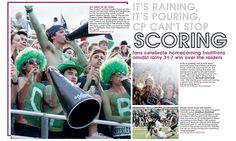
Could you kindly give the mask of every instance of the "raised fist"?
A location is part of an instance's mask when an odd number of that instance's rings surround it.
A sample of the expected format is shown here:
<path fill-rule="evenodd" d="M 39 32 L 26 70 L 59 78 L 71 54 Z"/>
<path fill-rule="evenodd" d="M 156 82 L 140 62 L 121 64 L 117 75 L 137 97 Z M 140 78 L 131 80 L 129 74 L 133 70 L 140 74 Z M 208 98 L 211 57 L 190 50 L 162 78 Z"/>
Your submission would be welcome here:
<path fill-rule="evenodd" d="M 29 5 L 24 7 L 26 8 L 24 9 L 28 10 L 32 10 L 33 8 L 32 7 L 34 6 L 30 5 Z"/>

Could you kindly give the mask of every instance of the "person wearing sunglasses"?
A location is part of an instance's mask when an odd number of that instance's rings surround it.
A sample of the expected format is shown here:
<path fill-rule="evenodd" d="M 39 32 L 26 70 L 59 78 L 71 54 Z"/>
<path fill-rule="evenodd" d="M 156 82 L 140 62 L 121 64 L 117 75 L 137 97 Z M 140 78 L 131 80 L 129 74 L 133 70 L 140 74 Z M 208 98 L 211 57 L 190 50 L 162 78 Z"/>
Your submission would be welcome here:
<path fill-rule="evenodd" d="M 130 95 L 125 88 L 124 84 L 128 85 L 126 84 L 128 83 L 121 83 L 124 81 L 128 79 L 128 66 L 125 61 L 122 60 L 117 58 L 111 58 L 113 59 L 109 59 L 104 63 L 103 63 L 100 69 L 100 74 L 101 80 L 105 83 L 110 83 L 111 87 L 110 89 L 106 90 L 102 93 L 103 107 L 106 119 L 111 121 L 115 121 L 121 123 L 130 123 L 131 113 L 131 106 Z M 130 138 L 130 128 L 128 127 L 115 126 L 113 129 L 113 138 Z"/>
<path fill-rule="evenodd" d="M 46 64 L 46 60 L 44 55 L 41 51 L 28 47 L 30 48 L 26 48 L 20 52 L 16 58 L 15 65 L 16 63 L 16 68 L 20 75 L 22 76 L 18 77 L 18 81 L 13 84 L 18 86 L 17 87 L 17 108 L 21 110 L 25 110 L 29 111 L 40 112 L 42 111 L 42 107 L 43 99 L 45 91 L 45 87 L 42 83 L 38 82 L 39 73 L 44 69 Z M 40 117 L 31 116 L 25 115 L 16 115 L 15 130 L 15 134 L 18 135 L 35 137 L 39 137 L 41 136 L 40 131 L 41 125 L 41 121 Z"/>

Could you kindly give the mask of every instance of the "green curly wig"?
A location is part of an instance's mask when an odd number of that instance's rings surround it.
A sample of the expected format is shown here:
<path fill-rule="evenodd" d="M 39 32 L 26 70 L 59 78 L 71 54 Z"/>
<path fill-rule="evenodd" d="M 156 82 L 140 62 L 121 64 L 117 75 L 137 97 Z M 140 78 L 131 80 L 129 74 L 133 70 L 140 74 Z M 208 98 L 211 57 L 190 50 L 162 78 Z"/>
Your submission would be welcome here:
<path fill-rule="evenodd" d="M 17 71 L 22 74 L 24 74 L 24 70 L 22 68 L 23 65 L 25 61 L 26 61 L 32 58 L 35 58 L 40 61 L 40 65 L 39 68 L 40 70 L 44 69 L 44 68 L 46 65 L 46 59 L 42 51 L 29 47 L 27 47 L 18 54 L 15 61 Z"/>
<path fill-rule="evenodd" d="M 116 58 L 111 58 L 113 59 L 110 59 L 103 63 L 100 69 L 100 77 L 102 82 L 107 83 L 108 83 L 110 79 L 113 74 L 119 71 L 123 71 L 125 75 L 128 75 L 128 66 L 124 60 Z"/>

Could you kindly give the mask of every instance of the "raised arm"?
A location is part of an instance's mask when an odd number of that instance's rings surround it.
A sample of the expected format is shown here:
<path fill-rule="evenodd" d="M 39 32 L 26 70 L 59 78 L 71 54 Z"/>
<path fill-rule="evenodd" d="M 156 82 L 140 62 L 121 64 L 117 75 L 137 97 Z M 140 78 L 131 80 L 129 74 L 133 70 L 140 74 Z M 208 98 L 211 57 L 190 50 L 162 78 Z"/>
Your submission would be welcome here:
<path fill-rule="evenodd" d="M 81 67 L 86 67 L 88 65 L 88 61 L 84 53 L 80 47 L 79 47 L 75 41 L 74 39 L 71 43 L 74 51 L 77 57 L 76 59 L 72 58 L 71 59 L 78 65 L 83 66 Z"/>
<path fill-rule="evenodd" d="M 25 6 L 26 12 L 28 13 L 29 17 L 30 20 L 33 27 L 35 31 L 40 45 L 43 52 L 45 53 L 48 48 L 50 48 L 50 43 L 46 35 L 45 31 L 44 31 L 39 23 L 39 22 L 35 15 L 33 11 L 33 7 L 31 6 Z"/>
<path fill-rule="evenodd" d="M 56 107 L 57 105 L 57 97 L 58 99 L 54 84 L 53 83 L 53 82 L 49 73 L 47 69 L 46 74 L 47 78 L 49 83 L 50 84 L 46 86 L 44 92 L 44 100 L 48 106 L 52 107 Z M 55 67 L 54 69 L 56 69 Z"/>
<path fill-rule="evenodd" d="M 29 72 L 29 76 L 28 74 L 27 79 L 23 77 L 19 77 L 18 80 L 18 93 L 17 98 L 18 98 L 17 102 L 19 105 L 23 105 L 25 100 L 25 98 L 29 89 L 31 84 L 32 84 L 34 80 L 33 69 Z"/>
<path fill-rule="evenodd" d="M 14 104 L 15 104 L 17 95 L 18 87 L 18 74 L 15 66 L 12 62 L 11 67 L 11 103 Z"/>

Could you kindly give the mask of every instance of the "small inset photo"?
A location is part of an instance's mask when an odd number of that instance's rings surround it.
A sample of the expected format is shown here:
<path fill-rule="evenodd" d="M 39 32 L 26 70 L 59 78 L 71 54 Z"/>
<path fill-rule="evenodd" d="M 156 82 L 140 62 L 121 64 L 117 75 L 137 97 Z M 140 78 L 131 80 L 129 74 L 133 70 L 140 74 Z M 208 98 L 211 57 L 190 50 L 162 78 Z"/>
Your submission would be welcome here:
<path fill-rule="evenodd" d="M 178 126 L 179 118 L 179 112 L 178 107 L 133 107 L 133 125 L 132 123 L 133 129 L 133 139 L 178 139 L 179 137 L 179 124 Z"/>
<path fill-rule="evenodd" d="M 133 65 L 133 105 L 178 105 L 178 97 L 179 93 L 178 88 L 178 66 L 177 64 L 169 63 L 135 63 Z"/>

